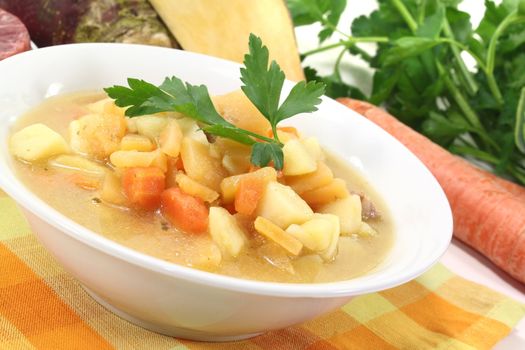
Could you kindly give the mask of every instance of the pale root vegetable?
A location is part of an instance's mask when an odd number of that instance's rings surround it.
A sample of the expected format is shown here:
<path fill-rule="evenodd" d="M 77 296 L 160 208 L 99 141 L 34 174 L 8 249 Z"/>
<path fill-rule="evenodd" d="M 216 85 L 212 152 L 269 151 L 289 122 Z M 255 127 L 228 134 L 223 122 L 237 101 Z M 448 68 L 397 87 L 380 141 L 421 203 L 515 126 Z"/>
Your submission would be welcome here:
<path fill-rule="evenodd" d="M 227 94 L 218 96 L 213 96 L 212 99 L 215 107 L 220 115 L 225 119 L 240 128 L 248 130 L 257 133 L 261 135 L 265 135 L 270 126 L 268 121 L 257 109 L 241 90 L 236 90 Z"/>
<path fill-rule="evenodd" d="M 69 126 L 70 146 L 74 152 L 91 156 L 98 159 L 104 159 L 120 148 L 120 143 L 122 138 L 126 132 L 126 122 L 122 115 L 108 113 L 106 114 L 89 114 L 71 122 Z"/>
<path fill-rule="evenodd" d="M 285 229 L 292 224 L 302 224 L 311 218 L 313 214 L 312 210 L 308 205 L 291 187 L 283 185 L 277 182 L 269 182 L 266 187 L 263 195 L 258 204 L 255 214 L 271 221 L 283 229 Z"/>
<path fill-rule="evenodd" d="M 215 191 L 219 191 L 221 181 L 227 176 L 227 172 L 222 166 L 220 160 L 214 158 L 209 155 L 209 147 L 191 138 L 185 137 L 183 140 L 181 150 L 181 156 L 184 166 L 187 175 L 196 181 L 207 186 Z"/>
<path fill-rule="evenodd" d="M 298 139 L 300 138 L 299 134 L 296 128 L 294 127 L 277 127 L 277 134 L 280 141 L 284 144 L 291 140 Z M 270 128 L 267 133 L 268 137 L 272 138 L 274 137 L 272 128 L 271 130 Z"/>
<path fill-rule="evenodd" d="M 350 235 L 359 233 L 362 223 L 362 208 L 360 196 L 352 194 L 350 196 L 340 199 L 322 206 L 316 210 L 320 213 L 331 214 L 338 216 L 340 223 L 341 235 Z"/>
<path fill-rule="evenodd" d="M 332 220 L 316 215 L 314 217 L 301 225 L 293 224 L 288 227 L 285 231 L 302 242 L 305 247 L 315 252 L 326 250 L 331 242 L 333 226 Z"/>
<path fill-rule="evenodd" d="M 332 170 L 323 162 L 318 162 L 317 169 L 316 171 L 308 174 L 303 175 L 286 177 L 286 184 L 291 187 L 299 194 L 319 188 L 327 185 L 331 183 L 334 178 Z"/>
<path fill-rule="evenodd" d="M 138 131 L 136 123 L 136 118 L 133 118 L 125 117 L 125 121 L 127 130 L 129 133 L 137 133 Z"/>
<path fill-rule="evenodd" d="M 147 167 L 154 166 L 160 169 L 164 172 L 168 171 L 167 170 L 167 156 L 158 149 L 157 150 L 148 152 L 141 152 L 132 150 L 130 151 L 119 151 L 113 152 L 110 156 L 110 160 L 113 165 L 118 168 L 141 167 Z"/>
<path fill-rule="evenodd" d="M 146 152 L 154 150 L 156 147 L 150 138 L 142 135 L 132 134 L 127 134 L 122 138 L 120 146 L 120 150 L 127 151 L 133 150 L 134 151 Z"/>
<path fill-rule="evenodd" d="M 31 162 L 44 160 L 55 155 L 60 154 L 67 153 L 69 149 L 68 145 L 64 138 L 59 134 L 45 125 L 40 123 L 38 123 L 26 127 L 15 133 L 11 136 L 9 145 L 11 154 L 20 159 Z"/>
<path fill-rule="evenodd" d="M 146 136 L 152 139 L 157 139 L 168 123 L 169 119 L 165 117 L 157 115 L 144 115 L 146 116 L 135 117 L 135 122 L 138 134 Z"/>
<path fill-rule="evenodd" d="M 168 124 L 160 134 L 159 142 L 161 150 L 167 155 L 174 158 L 178 157 L 180 152 L 183 136 L 180 126 L 176 120 L 169 120 Z"/>
<path fill-rule="evenodd" d="M 221 163 L 226 170 L 227 170 L 230 175 L 236 175 L 244 173 L 248 171 L 251 165 L 250 159 L 250 155 L 237 155 L 227 154 L 223 156 Z"/>
<path fill-rule="evenodd" d="M 234 207 L 236 212 L 244 215 L 251 216 L 256 209 L 259 201 L 263 195 L 267 183 L 263 178 L 253 177 L 244 177 L 239 181 L 239 185 L 235 195 Z"/>
<path fill-rule="evenodd" d="M 324 155 L 321 147 L 316 137 L 309 137 L 308 138 L 302 139 L 300 140 L 302 144 L 306 149 L 311 156 L 317 161 L 321 161 L 324 159 Z"/>
<path fill-rule="evenodd" d="M 317 167 L 317 163 L 316 159 L 312 156 L 304 145 L 298 139 L 294 139 L 289 141 L 284 145 L 283 149 L 284 159 L 283 174 L 286 176 L 294 176 L 308 174 L 316 171 Z"/>
<path fill-rule="evenodd" d="M 105 202 L 115 205 L 122 206 L 127 203 L 127 199 L 123 191 L 121 180 L 115 173 L 111 172 L 107 172 L 105 176 L 103 181 L 102 186 L 100 193 L 100 198 Z"/>
<path fill-rule="evenodd" d="M 222 199 L 224 203 L 231 203 L 235 200 L 235 195 L 238 189 L 240 180 L 247 177 L 260 179 L 267 183 L 274 182 L 277 180 L 277 173 L 275 169 L 271 167 L 264 167 L 253 172 L 244 174 L 227 177 L 222 180 L 220 186 L 221 191 Z"/>
<path fill-rule="evenodd" d="M 212 238 L 220 249 L 222 254 L 233 258 L 237 257 L 245 245 L 246 243 L 246 238 L 245 234 L 237 222 L 237 220 L 225 209 L 221 207 L 211 207 L 209 211 L 209 231 Z"/>
<path fill-rule="evenodd" d="M 302 249 L 303 245 L 300 241 L 284 231 L 283 229 L 271 221 L 263 217 L 260 216 L 256 218 L 254 224 L 255 230 L 262 235 L 276 243 L 285 249 L 285 250 L 294 255 L 299 255 Z"/>
<path fill-rule="evenodd" d="M 375 236 L 378 234 L 376 230 L 366 222 L 361 222 L 360 228 L 359 229 L 357 233 L 359 236 L 366 237 L 370 237 Z"/>
<path fill-rule="evenodd" d="M 229 0 L 226 8 L 221 1 L 205 0 L 181 0 L 175 1 L 149 0 L 168 27 L 183 49 L 232 60 L 241 63 L 247 50 L 246 45 L 250 32 L 261 37 L 263 42 L 268 46 L 270 54 L 270 60 L 276 60 L 285 73 L 287 78 L 295 81 L 304 80 L 304 74 L 302 69 L 296 44 L 293 24 L 287 7 L 284 1 L 280 0 L 249 1 L 241 0 Z"/>
<path fill-rule="evenodd" d="M 332 229 L 331 231 L 332 235 L 330 243 L 327 249 L 319 253 L 322 259 L 328 262 L 334 260 L 337 254 L 338 250 L 338 245 L 340 234 L 340 226 L 339 219 L 337 216 L 329 214 L 315 214 L 318 215 L 322 215 L 326 218 L 332 222 Z"/>
<path fill-rule="evenodd" d="M 49 166 L 54 168 L 67 170 L 74 171 L 86 174 L 91 175 L 102 177 L 106 174 L 107 168 L 93 161 L 87 159 L 83 157 L 76 155 L 63 154 L 49 160 L 48 162 Z"/>
<path fill-rule="evenodd" d="M 184 137 L 190 138 L 195 140 L 205 145 L 210 145 L 204 132 L 200 128 L 196 121 L 192 119 L 187 117 L 182 117 L 184 118 L 176 119 L 180 127 Z"/>
<path fill-rule="evenodd" d="M 344 180 L 336 178 L 330 184 L 308 191 L 301 193 L 301 197 L 310 205 L 315 206 L 319 206 L 327 204 L 336 200 L 348 197 L 349 193 Z"/>
<path fill-rule="evenodd" d="M 115 114 L 124 117 L 126 108 L 116 106 L 113 100 L 109 98 L 106 98 L 89 104 L 85 107 L 92 113 L 97 114 L 104 114 L 106 113 L 111 114 Z"/>
<path fill-rule="evenodd" d="M 206 186 L 199 183 L 188 176 L 182 172 L 178 172 L 175 176 L 175 180 L 180 189 L 184 192 L 191 195 L 199 198 L 206 202 L 210 203 L 218 199 L 219 193 L 211 189 Z"/>

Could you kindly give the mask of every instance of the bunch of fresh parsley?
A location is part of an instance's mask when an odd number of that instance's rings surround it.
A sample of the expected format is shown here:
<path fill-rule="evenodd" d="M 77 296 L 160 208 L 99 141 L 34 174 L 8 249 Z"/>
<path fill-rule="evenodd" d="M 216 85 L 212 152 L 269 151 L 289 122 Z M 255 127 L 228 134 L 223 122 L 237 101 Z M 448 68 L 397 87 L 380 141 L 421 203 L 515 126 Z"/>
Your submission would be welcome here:
<path fill-rule="evenodd" d="M 332 97 L 349 96 L 383 105 L 394 115 L 404 122 L 455 153 L 490 164 L 494 172 L 525 184 L 525 0 L 505 0 L 498 6 L 491 0 L 485 0 L 485 15 L 477 28 L 472 27 L 469 14 L 458 9 L 459 0 L 378 0 L 379 8 L 369 15 L 356 18 L 351 24 L 351 35 L 339 32 L 341 40 L 334 44 L 324 46 L 323 42 L 335 32 L 341 15 L 346 6 L 346 0 L 287 0 L 296 26 L 319 22 L 322 26 L 319 48 L 303 54 L 303 58 L 326 50 L 339 49 L 341 54 L 334 63 L 334 73 L 320 78 L 315 70 L 306 67 L 307 78 L 326 82 L 327 95 Z M 340 68 L 341 58 L 347 54 L 357 55 L 374 69 L 372 94 L 366 97 L 357 87 L 348 85 L 341 79 Z M 359 45 L 364 42 L 377 43 L 377 51 L 372 54 Z M 474 69 L 468 69 L 467 59 L 476 63 Z"/>
<path fill-rule="evenodd" d="M 282 169 L 284 160 L 281 143 L 276 132 L 278 123 L 297 114 L 317 111 L 317 106 L 321 101 L 320 97 L 324 92 L 324 84 L 311 81 L 307 83 L 303 81 L 296 84 L 281 104 L 279 103 L 285 78 L 284 73 L 275 61 L 269 62 L 269 52 L 267 47 L 263 45 L 260 38 L 252 34 L 249 38 L 249 53 L 244 56 L 244 66 L 241 70 L 242 91 L 269 122 L 273 131 L 273 138 L 266 137 L 237 127 L 226 120 L 216 111 L 205 85 L 194 86 L 175 77 L 166 78 L 160 86 L 156 86 L 143 80 L 128 78 L 129 87 L 119 86 L 110 87 L 105 89 L 109 97 L 115 100 L 116 105 L 122 107 L 129 107 L 126 111 L 126 116 L 133 117 L 162 112 L 176 111 L 197 121 L 204 132 L 209 134 L 234 140 L 243 144 L 252 146 L 251 161 L 254 165 L 263 167 L 272 163 L 277 170 Z"/>

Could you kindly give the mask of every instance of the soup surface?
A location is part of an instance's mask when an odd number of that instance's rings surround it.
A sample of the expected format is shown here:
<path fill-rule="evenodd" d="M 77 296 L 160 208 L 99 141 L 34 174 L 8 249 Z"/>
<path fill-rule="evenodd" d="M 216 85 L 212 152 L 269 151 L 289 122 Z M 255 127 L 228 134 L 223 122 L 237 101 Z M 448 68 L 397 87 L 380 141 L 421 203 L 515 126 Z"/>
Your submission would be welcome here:
<path fill-rule="evenodd" d="M 82 225 L 110 239 L 130 248 L 161 259 L 179 264 L 230 276 L 265 281 L 300 283 L 312 283 L 346 280 L 369 272 L 381 263 L 392 245 L 394 237 L 394 228 L 388 211 L 380 197 L 369 185 L 365 179 L 334 154 L 324 151 L 324 161 L 336 177 L 344 180 L 350 193 L 361 194 L 363 222 L 367 223 L 372 233 L 360 233 L 339 236 L 337 252 L 328 262 L 304 247 L 299 255 L 291 254 L 278 244 L 253 230 L 253 218 L 236 214 L 235 217 L 240 226 L 246 228 L 248 239 L 246 244 L 236 257 L 224 255 L 209 234 L 189 234 L 170 224 L 160 210 L 146 211 L 106 202 L 100 198 L 100 189 L 71 180 L 77 175 L 76 170 L 53 166 L 47 161 L 29 162 L 13 159 L 13 165 L 20 180 L 33 192 L 58 211 Z M 74 120 L 90 112 L 86 106 L 107 97 L 102 93 L 84 92 L 59 96 L 48 99 L 19 119 L 13 129 L 13 133 L 35 123 L 42 123 L 62 135 L 66 140 L 70 138 L 69 124 Z M 98 159 L 97 164 L 108 166 L 109 161 Z"/>

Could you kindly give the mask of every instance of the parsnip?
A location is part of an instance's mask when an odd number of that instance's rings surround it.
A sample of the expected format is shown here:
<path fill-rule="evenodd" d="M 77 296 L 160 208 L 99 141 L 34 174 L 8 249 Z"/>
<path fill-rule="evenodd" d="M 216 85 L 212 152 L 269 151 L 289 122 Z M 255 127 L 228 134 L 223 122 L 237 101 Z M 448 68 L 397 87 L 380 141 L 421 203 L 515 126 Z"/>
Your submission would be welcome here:
<path fill-rule="evenodd" d="M 233 216 L 225 209 L 221 207 L 211 207 L 209 213 L 209 231 L 214 241 L 219 247 L 223 255 L 229 256 L 234 258 L 237 257 L 240 252 L 246 244 L 246 238 L 244 232 L 238 224 L 234 216 Z"/>
<path fill-rule="evenodd" d="M 38 123 L 26 127 L 12 135 L 10 141 L 9 147 L 11 152 L 15 157 L 31 162 L 43 160 L 55 155 L 68 152 L 69 150 L 67 143 L 62 136 L 45 125 Z"/>

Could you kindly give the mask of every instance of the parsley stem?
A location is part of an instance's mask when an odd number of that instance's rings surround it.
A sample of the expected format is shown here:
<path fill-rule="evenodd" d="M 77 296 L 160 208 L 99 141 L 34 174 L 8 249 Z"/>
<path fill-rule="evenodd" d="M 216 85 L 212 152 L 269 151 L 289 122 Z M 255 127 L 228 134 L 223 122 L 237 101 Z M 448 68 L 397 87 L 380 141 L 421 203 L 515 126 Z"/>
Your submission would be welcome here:
<path fill-rule="evenodd" d="M 338 56 L 334 66 L 334 75 L 338 81 L 338 82 L 342 82 L 342 79 L 340 71 L 340 67 L 341 61 L 343 57 L 347 50 L 348 49 L 344 48 L 343 49 Z"/>
<path fill-rule="evenodd" d="M 418 27 L 418 25 L 411 14 L 402 1 L 398 0 L 391 0 L 391 2 L 401 15 L 405 21 L 412 32 L 415 33 Z"/>
<path fill-rule="evenodd" d="M 348 40 L 342 40 L 336 43 L 321 47 L 308 51 L 302 54 L 302 56 L 307 56 L 321 52 L 323 52 L 335 48 L 343 46 L 348 48 L 356 43 L 364 42 L 373 43 L 385 43 L 389 41 L 389 38 L 385 37 L 348 37 Z"/>

